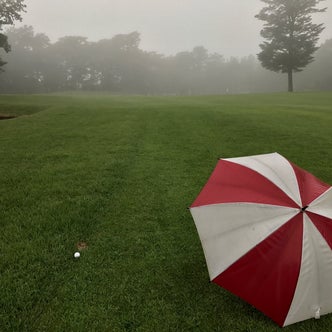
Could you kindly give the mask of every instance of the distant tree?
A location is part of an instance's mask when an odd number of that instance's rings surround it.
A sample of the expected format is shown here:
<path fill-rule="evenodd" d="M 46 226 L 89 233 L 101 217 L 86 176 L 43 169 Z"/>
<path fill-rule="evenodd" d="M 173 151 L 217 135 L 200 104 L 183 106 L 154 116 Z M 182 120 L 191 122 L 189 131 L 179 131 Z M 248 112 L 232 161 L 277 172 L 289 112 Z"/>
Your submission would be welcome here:
<path fill-rule="evenodd" d="M 49 48 L 49 53 L 52 57 L 58 73 L 56 75 L 59 79 L 61 77 L 59 88 L 63 90 L 77 90 L 81 89 L 85 81 L 89 76 L 89 61 L 87 51 L 90 45 L 86 37 L 78 36 L 66 36 L 61 38 Z"/>
<path fill-rule="evenodd" d="M 313 54 L 318 48 L 316 45 L 318 41 L 320 33 L 324 30 L 323 24 L 313 24 L 311 14 L 320 12 L 324 12 L 326 8 L 319 9 L 317 6 L 322 0 L 260 0 L 267 5 L 255 17 L 265 22 L 263 29 L 261 31 L 261 36 L 267 40 L 260 44 L 261 51 L 257 56 L 264 68 L 277 72 L 287 73 L 288 77 L 288 91 L 293 92 L 293 72 L 299 72 L 314 59 Z"/>
<path fill-rule="evenodd" d="M 48 68 L 46 61 L 47 61 L 47 55 L 46 51 L 50 44 L 49 38 L 44 34 L 38 33 L 34 33 L 33 26 L 26 26 L 18 27 L 20 28 L 11 27 L 5 32 L 11 45 L 11 52 L 6 57 L 6 61 L 8 61 L 5 72 L 0 76 L 2 82 L 6 81 L 6 89 L 9 93 L 15 91 L 24 93 L 31 92 L 36 92 L 43 87 L 45 79 L 45 73 Z"/>
<path fill-rule="evenodd" d="M 323 43 L 318 51 L 317 50 L 316 57 L 317 61 L 314 62 L 312 66 L 313 72 L 316 76 L 316 80 L 318 81 L 318 85 L 316 88 L 324 90 L 332 90 L 332 74 L 330 68 L 332 68 L 332 39 L 328 39 Z"/>
<path fill-rule="evenodd" d="M 298 74 L 296 79 L 301 89 L 308 90 L 332 90 L 332 73 L 330 69 L 332 66 L 332 39 L 328 39 L 322 44 L 315 54 L 315 61 L 309 65 L 307 69 L 301 73 Z"/>
<path fill-rule="evenodd" d="M 24 0 L 0 0 L 0 49 L 2 48 L 7 54 L 10 50 L 10 46 L 8 42 L 8 39 L 6 35 L 2 33 L 3 27 L 7 25 L 11 25 L 17 20 L 21 21 L 21 17 L 20 13 L 24 11 L 25 7 Z M 0 57 L 0 69 L 6 63 Z"/>
<path fill-rule="evenodd" d="M 108 91 L 132 93 L 145 93 L 148 89 L 145 83 L 145 77 L 147 73 L 145 58 L 148 56 L 139 48 L 140 38 L 140 34 L 135 31 L 130 33 L 116 35 L 110 39 L 104 39 L 99 41 L 94 45 L 95 51 L 95 56 L 93 57 L 95 64 L 96 73 L 99 73 L 100 87 L 103 90 Z"/>
<path fill-rule="evenodd" d="M 226 62 L 225 58 L 221 55 L 217 53 L 212 53 L 214 54 L 209 54 L 208 58 L 206 62 L 206 79 L 205 86 L 206 88 L 205 93 L 214 94 L 222 94 L 226 93 L 228 86 L 227 87 L 228 82 L 225 82 L 225 72 Z"/>

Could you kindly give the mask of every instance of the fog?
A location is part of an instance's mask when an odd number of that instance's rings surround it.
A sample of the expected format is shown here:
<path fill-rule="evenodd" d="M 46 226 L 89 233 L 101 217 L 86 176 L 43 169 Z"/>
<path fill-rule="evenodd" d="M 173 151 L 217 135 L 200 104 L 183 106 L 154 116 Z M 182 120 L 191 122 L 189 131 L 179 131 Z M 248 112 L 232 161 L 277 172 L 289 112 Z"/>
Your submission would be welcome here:
<path fill-rule="evenodd" d="M 261 39 L 259 33 L 262 27 L 262 23 L 253 17 L 265 5 L 259 0 L 119 0 L 26 0 L 27 12 L 23 16 L 23 21 L 17 27 L 24 25 L 32 25 L 36 32 L 45 33 L 53 42 L 61 37 L 70 35 L 87 37 L 90 41 L 95 41 L 105 38 L 110 38 L 117 34 L 125 34 L 137 30 L 141 35 L 140 47 L 145 50 L 158 52 L 167 55 L 190 50 L 196 46 L 203 46 L 211 52 L 216 52 L 225 56 L 246 56 L 250 54 L 256 54 L 259 50 L 259 43 Z M 323 5 L 329 7 L 328 12 L 315 15 L 315 21 L 325 22 L 326 28 L 321 37 L 321 42 L 332 37 L 332 0 L 326 0 Z"/>
<path fill-rule="evenodd" d="M 184 95 L 245 93 L 285 91 L 287 75 L 274 73 L 263 68 L 256 57 L 261 39 L 260 34 L 263 24 L 254 17 L 264 5 L 260 0 L 167 0 L 58 0 L 54 1 L 40 0 L 26 0 L 27 12 L 23 14 L 23 21 L 5 31 L 12 50 L 8 53 L 0 49 L 0 56 L 5 65 L 1 67 L 0 82 L 0 93 L 34 93 L 72 91 L 98 91 L 123 94 L 168 95 Z M 319 50 L 314 54 L 315 61 L 309 64 L 303 72 L 295 75 L 296 90 L 332 90 L 332 34 L 331 27 L 332 17 L 332 0 L 326 0 L 324 6 L 331 6 L 327 12 L 313 15 L 315 23 L 325 22 L 326 28 L 321 35 Z"/>

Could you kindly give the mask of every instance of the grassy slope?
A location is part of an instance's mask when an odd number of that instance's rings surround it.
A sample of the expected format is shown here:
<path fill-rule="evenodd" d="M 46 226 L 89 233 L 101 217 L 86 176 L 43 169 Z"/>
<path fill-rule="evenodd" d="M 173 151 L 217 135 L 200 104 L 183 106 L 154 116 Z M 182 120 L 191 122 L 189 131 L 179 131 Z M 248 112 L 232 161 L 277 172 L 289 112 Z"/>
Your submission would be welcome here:
<path fill-rule="evenodd" d="M 229 157 L 278 151 L 327 182 L 332 183 L 331 160 L 332 93 L 318 93 L 314 94 L 292 94 L 226 96 L 220 97 L 176 97 L 40 96 L 0 96 L 0 111 L 26 113 L 31 115 L 0 122 L 0 331 L 196 331 L 280 331 L 276 325 L 249 305 L 213 284 L 208 283 L 208 276 L 202 250 L 192 219 L 186 208 L 196 197 L 215 165 L 218 157 Z M 330 331 L 332 315 L 326 315 L 319 322 L 311 320 L 288 327 L 284 331 Z M 81 240 L 87 241 L 89 246 L 78 261 L 72 258 L 76 243 Z"/>

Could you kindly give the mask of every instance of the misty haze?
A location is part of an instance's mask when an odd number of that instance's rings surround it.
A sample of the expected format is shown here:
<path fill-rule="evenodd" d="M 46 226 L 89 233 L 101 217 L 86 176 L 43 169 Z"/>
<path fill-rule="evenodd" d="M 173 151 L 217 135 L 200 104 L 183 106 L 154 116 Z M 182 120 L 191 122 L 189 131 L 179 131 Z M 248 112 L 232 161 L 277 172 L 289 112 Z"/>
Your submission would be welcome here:
<path fill-rule="evenodd" d="M 197 0 L 169 1 L 165 2 L 148 0 L 140 1 L 94 1 L 92 6 L 90 1 L 80 0 L 50 2 L 39 0 L 27 0 L 26 13 L 22 13 L 22 21 L 6 29 L 11 50 L 8 54 L 1 50 L 0 56 L 6 63 L 0 76 L 0 88 L 3 93 L 21 92 L 26 93 L 77 90 L 108 91 L 118 93 L 151 94 L 178 94 L 182 95 L 268 92 L 285 90 L 286 76 L 263 69 L 256 56 L 261 42 L 260 31 L 264 24 L 254 17 L 264 5 L 260 0 L 244 1 L 211 1 L 207 4 Z M 331 74 L 323 68 L 331 67 L 331 27 L 328 22 L 332 21 L 331 9 L 325 12 L 313 15 L 314 22 L 324 23 L 325 27 L 318 44 L 323 46 L 315 53 L 315 61 L 307 66 L 303 72 L 295 75 L 294 81 L 297 90 L 331 89 Z M 324 6 L 328 6 L 332 0 L 324 1 Z"/>

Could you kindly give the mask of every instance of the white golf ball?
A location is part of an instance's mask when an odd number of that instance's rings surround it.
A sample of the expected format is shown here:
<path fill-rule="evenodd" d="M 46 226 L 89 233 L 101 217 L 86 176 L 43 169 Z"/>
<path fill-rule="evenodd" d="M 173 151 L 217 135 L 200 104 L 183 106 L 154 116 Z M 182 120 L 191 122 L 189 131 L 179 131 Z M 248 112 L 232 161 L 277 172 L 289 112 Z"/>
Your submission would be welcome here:
<path fill-rule="evenodd" d="M 74 258 L 79 258 L 80 256 L 80 252 L 75 252 L 74 254 Z"/>

